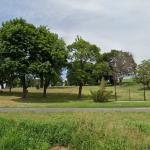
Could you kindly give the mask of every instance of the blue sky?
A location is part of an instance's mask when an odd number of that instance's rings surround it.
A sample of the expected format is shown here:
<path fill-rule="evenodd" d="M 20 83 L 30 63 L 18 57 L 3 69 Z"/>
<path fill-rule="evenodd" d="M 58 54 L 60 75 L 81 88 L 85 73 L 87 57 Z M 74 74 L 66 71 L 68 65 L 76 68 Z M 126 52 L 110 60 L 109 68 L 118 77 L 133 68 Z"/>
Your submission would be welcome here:
<path fill-rule="evenodd" d="M 7 20 L 17 17 L 22 17 L 27 20 L 27 21 L 36 25 L 46 25 L 54 32 L 58 33 L 62 37 L 63 37 L 67 44 L 71 43 L 75 39 L 76 35 L 80 35 L 87 40 L 98 45 L 102 50 L 102 52 L 107 51 L 111 49 L 116 49 L 129 51 L 133 54 L 135 59 L 138 64 L 144 59 L 149 59 L 150 53 L 150 4 L 150 0 L 85 0 L 0 0 L 0 23 Z"/>

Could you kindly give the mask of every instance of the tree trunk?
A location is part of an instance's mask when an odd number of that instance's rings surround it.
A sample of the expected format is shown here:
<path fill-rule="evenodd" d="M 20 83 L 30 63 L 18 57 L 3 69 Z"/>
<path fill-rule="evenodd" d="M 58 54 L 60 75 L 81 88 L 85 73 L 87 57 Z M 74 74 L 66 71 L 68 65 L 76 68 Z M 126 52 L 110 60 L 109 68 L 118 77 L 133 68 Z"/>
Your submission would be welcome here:
<path fill-rule="evenodd" d="M 11 95 L 12 84 L 11 80 L 9 83 L 9 92 Z"/>
<path fill-rule="evenodd" d="M 113 86 L 114 84 L 114 77 L 112 76 L 110 76 L 109 80 L 111 85 Z"/>
<path fill-rule="evenodd" d="M 123 80 L 123 78 L 119 78 L 119 85 L 121 85 Z"/>
<path fill-rule="evenodd" d="M 27 87 L 25 86 L 23 86 L 23 89 L 22 98 L 26 98 L 27 96 Z"/>
<path fill-rule="evenodd" d="M 13 88 L 9 87 L 9 92 L 11 95 L 11 89 Z"/>
<path fill-rule="evenodd" d="M 43 97 L 46 97 L 47 95 L 47 89 L 49 85 L 50 81 L 49 77 L 48 80 L 46 77 L 45 79 L 43 91 Z"/>
<path fill-rule="evenodd" d="M 47 96 L 47 92 L 46 94 L 47 90 L 47 88 L 48 87 L 44 86 L 43 91 L 43 97 L 46 97 Z"/>
<path fill-rule="evenodd" d="M 26 98 L 27 96 L 28 91 L 27 90 L 26 81 L 25 77 L 26 76 L 22 77 L 21 81 L 22 79 L 23 90 L 22 94 L 22 98 Z"/>
<path fill-rule="evenodd" d="M 40 77 L 40 88 L 43 88 L 44 87 L 44 83 L 43 74 L 41 74 Z"/>
<path fill-rule="evenodd" d="M 81 82 L 79 86 L 78 98 L 81 98 L 82 93 L 82 89 L 83 85 Z"/>

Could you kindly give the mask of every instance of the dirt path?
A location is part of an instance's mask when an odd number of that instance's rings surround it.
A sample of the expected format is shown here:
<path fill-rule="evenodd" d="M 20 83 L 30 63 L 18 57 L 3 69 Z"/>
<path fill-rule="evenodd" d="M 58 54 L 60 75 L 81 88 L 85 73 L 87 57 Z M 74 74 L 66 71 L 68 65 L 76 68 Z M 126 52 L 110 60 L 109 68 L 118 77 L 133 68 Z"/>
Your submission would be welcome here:
<path fill-rule="evenodd" d="M 43 112 L 41 113 L 46 112 L 44 113 L 49 112 L 150 112 L 150 108 L 0 108 L 0 112 L 38 112 L 36 113 L 40 112 L 38 113 Z"/>

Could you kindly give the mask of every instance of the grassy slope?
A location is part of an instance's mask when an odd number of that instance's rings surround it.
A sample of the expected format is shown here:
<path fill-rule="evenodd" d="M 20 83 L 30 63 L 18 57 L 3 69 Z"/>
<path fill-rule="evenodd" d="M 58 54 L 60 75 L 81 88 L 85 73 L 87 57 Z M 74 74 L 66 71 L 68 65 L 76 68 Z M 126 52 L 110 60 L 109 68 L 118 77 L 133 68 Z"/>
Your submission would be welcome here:
<path fill-rule="evenodd" d="M 61 145 L 68 146 L 75 150 L 138 150 L 150 150 L 150 113 L 49 113 L 38 114 L 32 113 L 0 113 L 0 150 L 20 150 L 31 149 L 46 150 L 50 147 L 57 145 Z"/>
<path fill-rule="evenodd" d="M 11 96 L 7 93 L 5 93 L 7 90 L 3 93 L 0 93 L 0 107 L 86 107 L 92 107 L 94 108 L 103 107 L 149 107 L 150 105 L 150 93 L 149 89 L 146 93 L 147 93 L 147 100 L 145 103 L 143 100 L 143 93 L 141 85 L 138 85 L 133 82 L 127 82 L 122 85 L 123 86 L 118 86 L 117 89 L 118 100 L 116 103 L 112 97 L 111 101 L 113 102 L 105 103 L 94 103 L 91 98 L 90 95 L 90 90 L 97 90 L 99 86 L 85 86 L 83 89 L 83 96 L 80 100 L 78 99 L 77 98 L 78 87 L 57 87 L 49 88 L 48 91 L 48 97 L 43 99 L 42 94 L 42 89 L 38 90 L 34 88 L 29 88 L 29 94 L 27 99 L 23 100 L 20 98 L 22 89 L 13 89 L 13 92 Z M 129 101 L 129 88 L 131 91 L 131 101 Z M 109 87 L 106 89 L 113 91 L 114 91 L 114 87 Z"/>

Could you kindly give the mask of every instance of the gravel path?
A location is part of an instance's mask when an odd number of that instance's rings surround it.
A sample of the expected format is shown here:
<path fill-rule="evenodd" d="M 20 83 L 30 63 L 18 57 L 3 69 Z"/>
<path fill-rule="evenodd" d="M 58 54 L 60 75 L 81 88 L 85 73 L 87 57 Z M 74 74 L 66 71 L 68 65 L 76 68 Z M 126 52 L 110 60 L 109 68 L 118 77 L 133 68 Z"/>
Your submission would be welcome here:
<path fill-rule="evenodd" d="M 43 112 L 47 113 L 45 112 L 150 112 L 150 108 L 0 108 L 0 112 L 37 112 L 37 113 Z"/>

